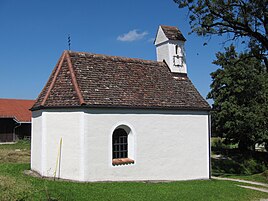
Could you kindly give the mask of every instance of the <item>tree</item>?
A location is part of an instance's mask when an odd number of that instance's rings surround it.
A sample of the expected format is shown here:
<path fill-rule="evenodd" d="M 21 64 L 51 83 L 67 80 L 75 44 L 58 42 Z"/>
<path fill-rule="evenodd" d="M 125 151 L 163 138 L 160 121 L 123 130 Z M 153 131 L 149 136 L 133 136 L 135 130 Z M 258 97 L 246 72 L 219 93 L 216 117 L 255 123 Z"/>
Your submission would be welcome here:
<path fill-rule="evenodd" d="M 174 2 L 178 4 L 179 8 L 188 8 L 189 12 L 190 23 L 192 31 L 202 36 L 221 35 L 228 34 L 230 40 L 235 40 L 239 38 L 243 39 L 242 43 L 247 43 L 253 55 L 260 60 L 264 61 L 267 68 L 268 68 L 268 62 L 267 58 L 268 48 L 268 0 L 174 0 Z"/>
<path fill-rule="evenodd" d="M 217 59 L 213 63 L 221 67 L 211 74 L 212 79 L 211 90 L 206 98 L 215 100 L 212 106 L 212 132 L 217 135 L 225 138 L 226 143 L 238 143 L 241 150 L 250 149 L 254 149 L 256 143 L 261 143 L 266 142 L 266 147 L 268 144 L 268 110 L 267 101 L 268 81 L 267 73 L 263 73 L 267 68 L 257 59 L 252 57 L 248 57 L 248 53 L 243 53 L 238 55 L 233 46 L 228 47 L 225 53 L 216 53 Z"/>

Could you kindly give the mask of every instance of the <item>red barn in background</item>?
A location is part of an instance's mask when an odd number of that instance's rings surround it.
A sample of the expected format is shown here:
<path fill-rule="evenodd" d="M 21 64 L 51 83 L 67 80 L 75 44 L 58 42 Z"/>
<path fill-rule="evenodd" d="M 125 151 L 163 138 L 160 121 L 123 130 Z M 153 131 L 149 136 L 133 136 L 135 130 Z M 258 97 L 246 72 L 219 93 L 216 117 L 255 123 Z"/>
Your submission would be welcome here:
<path fill-rule="evenodd" d="M 8 99 L 0 99 L 0 142 L 10 142 L 14 141 L 18 139 L 30 138 L 31 134 L 31 111 L 29 111 L 29 110 L 33 105 L 35 101 L 33 100 Z"/>

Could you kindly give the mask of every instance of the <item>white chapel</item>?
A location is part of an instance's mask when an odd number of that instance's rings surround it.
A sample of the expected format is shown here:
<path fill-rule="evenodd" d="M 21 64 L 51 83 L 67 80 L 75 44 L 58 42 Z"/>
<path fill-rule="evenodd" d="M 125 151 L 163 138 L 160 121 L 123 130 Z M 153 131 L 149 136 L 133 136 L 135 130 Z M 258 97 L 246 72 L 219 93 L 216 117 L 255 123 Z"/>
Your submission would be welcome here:
<path fill-rule="evenodd" d="M 178 28 L 170 26 L 159 26 L 155 41 L 157 56 L 157 61 L 152 61 L 82 52 L 64 51 L 32 108 L 32 126 L 31 169 L 45 177 L 53 177 L 86 182 L 99 181 L 117 181 L 174 180 L 210 179 L 210 107 L 194 86 L 188 77 L 184 44 L 186 40 Z"/>

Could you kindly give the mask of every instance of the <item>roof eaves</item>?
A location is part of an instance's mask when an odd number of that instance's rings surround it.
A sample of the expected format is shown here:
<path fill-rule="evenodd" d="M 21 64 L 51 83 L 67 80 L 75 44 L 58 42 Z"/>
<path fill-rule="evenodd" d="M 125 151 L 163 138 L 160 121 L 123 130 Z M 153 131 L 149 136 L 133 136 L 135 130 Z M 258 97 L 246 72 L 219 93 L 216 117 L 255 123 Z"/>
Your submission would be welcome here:
<path fill-rule="evenodd" d="M 208 106 L 200 107 L 186 106 L 178 107 L 158 106 L 124 106 L 106 105 L 84 105 L 78 106 L 78 105 L 76 106 L 47 106 L 43 107 L 43 106 L 36 107 L 31 109 L 33 111 L 45 109 L 57 109 L 76 108 L 105 108 L 124 109 L 149 109 L 170 110 L 174 110 L 193 111 L 211 111 L 211 108 Z"/>

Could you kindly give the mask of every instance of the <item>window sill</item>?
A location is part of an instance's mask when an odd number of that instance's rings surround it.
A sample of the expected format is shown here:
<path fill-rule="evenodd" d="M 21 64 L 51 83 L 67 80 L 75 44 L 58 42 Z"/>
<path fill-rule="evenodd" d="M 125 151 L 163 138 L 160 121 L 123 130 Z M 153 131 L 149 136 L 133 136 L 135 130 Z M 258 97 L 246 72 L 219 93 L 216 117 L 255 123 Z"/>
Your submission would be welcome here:
<path fill-rule="evenodd" d="M 112 161 L 112 165 L 115 165 L 113 166 L 118 165 L 133 164 L 134 164 L 134 160 L 133 160 L 129 158 L 116 158 L 118 159 L 113 159 Z"/>

